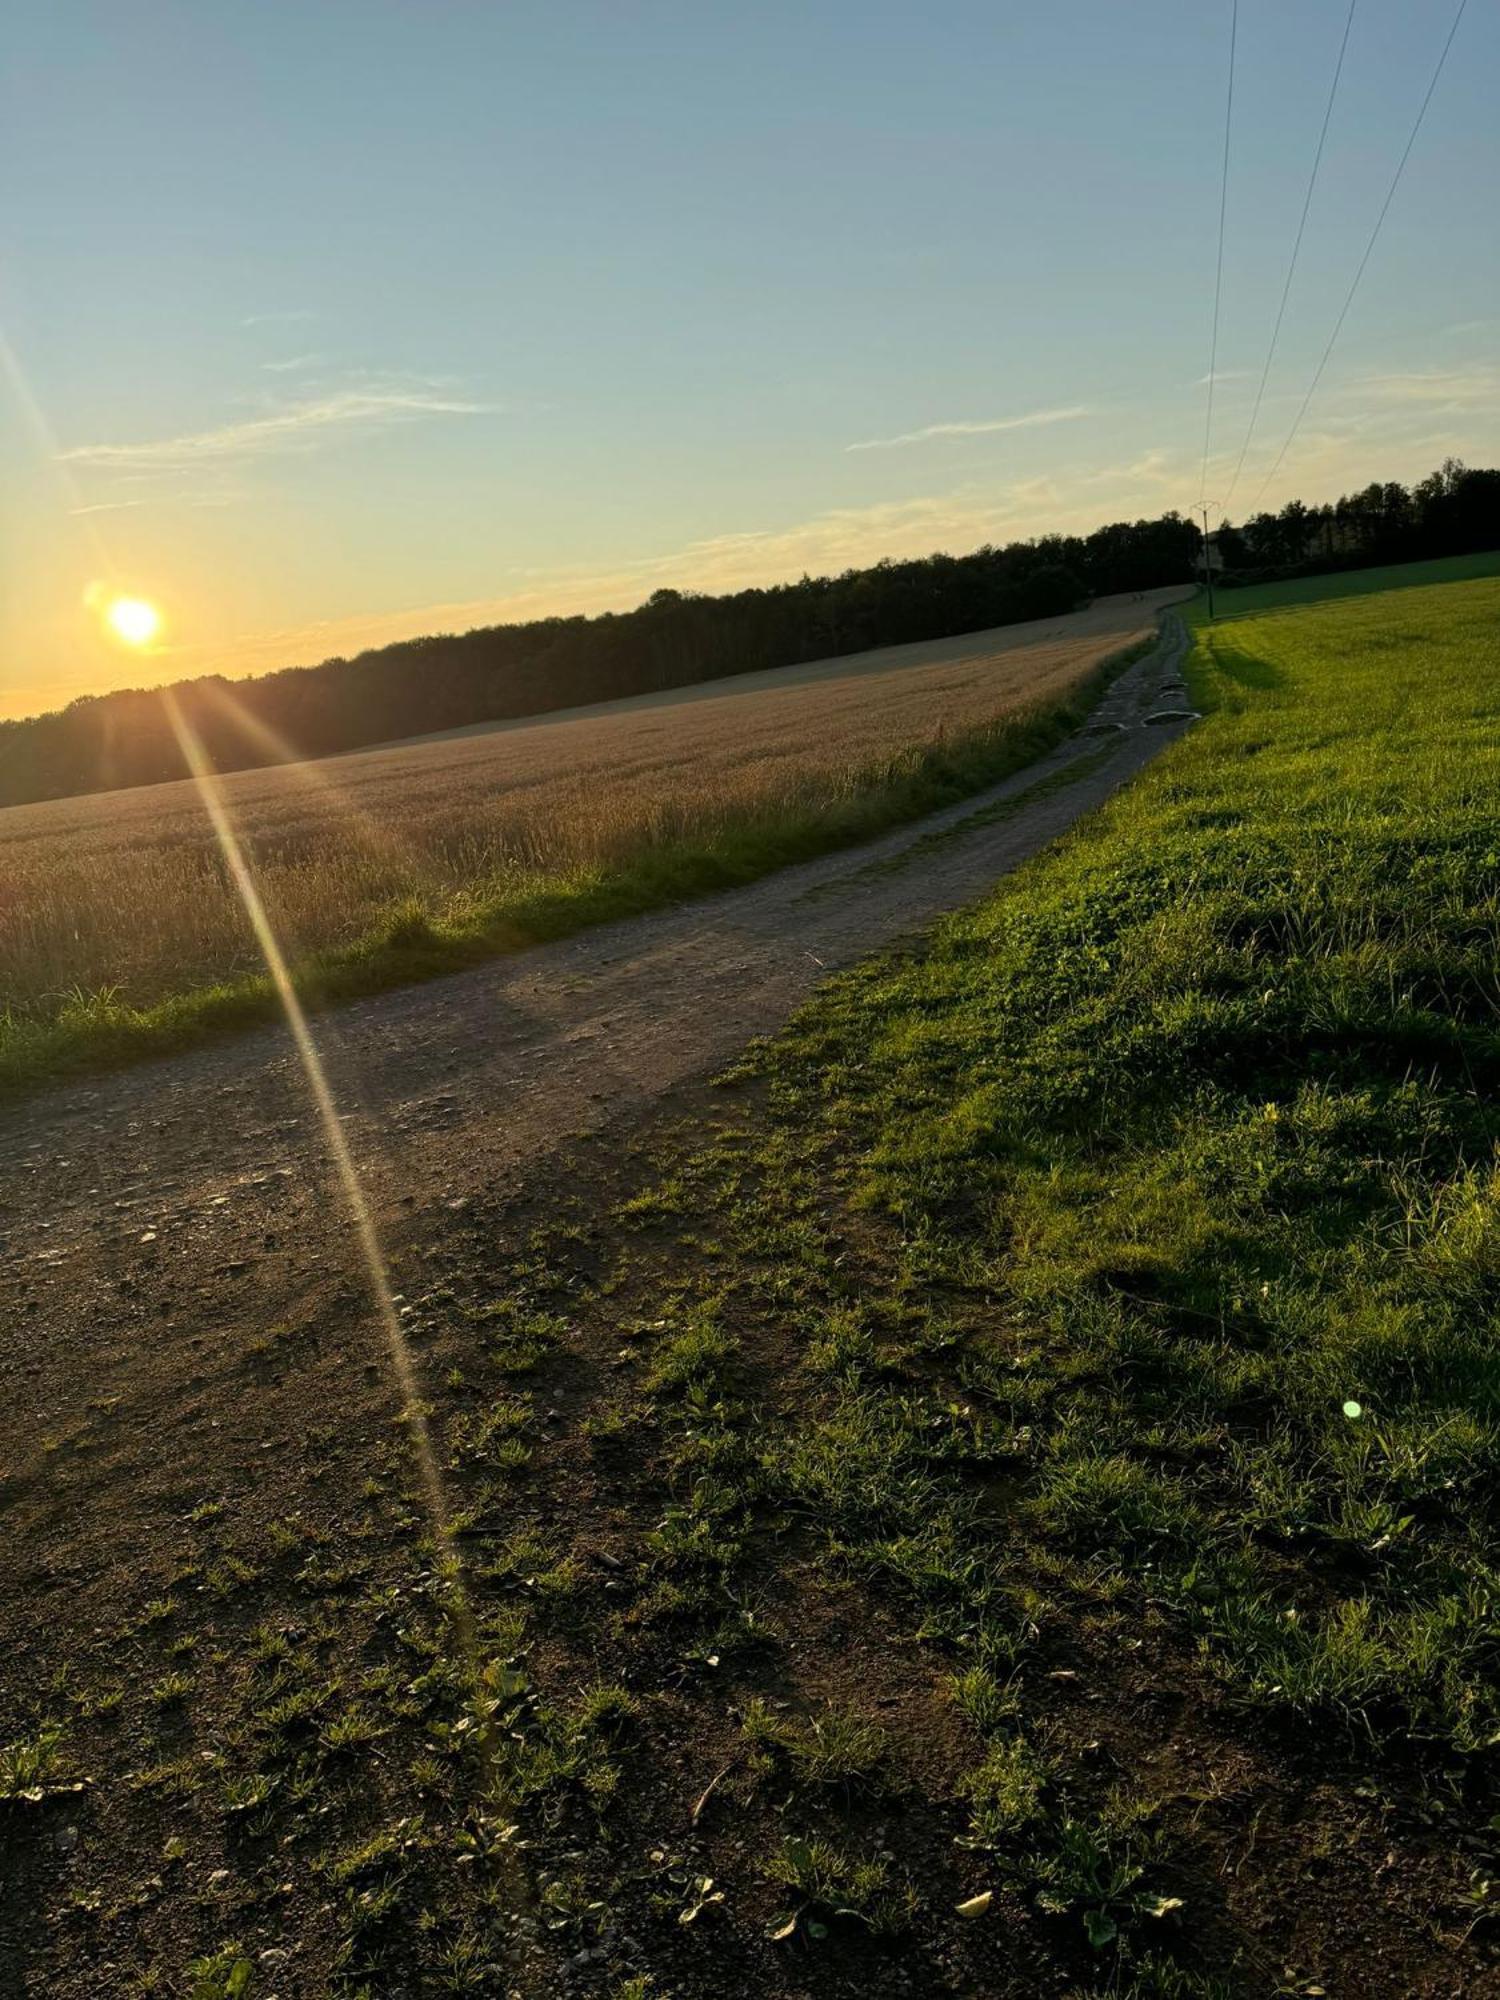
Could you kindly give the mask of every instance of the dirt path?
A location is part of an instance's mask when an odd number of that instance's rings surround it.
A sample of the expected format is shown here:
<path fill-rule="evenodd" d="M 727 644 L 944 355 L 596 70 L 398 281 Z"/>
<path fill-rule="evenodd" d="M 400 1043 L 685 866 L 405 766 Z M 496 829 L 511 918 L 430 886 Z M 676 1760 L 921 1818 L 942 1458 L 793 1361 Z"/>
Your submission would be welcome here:
<path fill-rule="evenodd" d="M 757 1035 L 774 1029 L 825 975 L 974 897 L 1109 796 L 1182 727 L 1144 722 L 1155 707 L 1175 705 L 1182 630 L 1174 619 L 1164 643 L 1115 682 L 1089 727 L 1046 759 L 976 798 L 862 848 L 793 868 L 733 893 L 578 937 L 322 1017 L 315 1029 L 367 1188 L 393 1244 L 412 1242 L 418 1220 L 515 1184 L 526 1165 L 584 1132 L 629 1134 L 665 1096 L 710 1074 Z M 67 1531 L 68 1483 L 49 1476 L 47 1441 L 74 1435 L 91 1405 L 110 1409 L 119 1449 L 94 1460 L 93 1473 L 152 1485 L 159 1466 L 191 1451 L 198 1389 L 267 1328 L 309 1313 L 327 1286 L 355 1287 L 359 1268 L 290 1040 L 280 1029 L 59 1092 L 6 1114 L 0 1125 L 0 1366 L 16 1389 L 0 1417 L 0 1496 L 13 1532 L 61 1530 L 52 1560 L 76 1577 L 77 1543 Z"/>

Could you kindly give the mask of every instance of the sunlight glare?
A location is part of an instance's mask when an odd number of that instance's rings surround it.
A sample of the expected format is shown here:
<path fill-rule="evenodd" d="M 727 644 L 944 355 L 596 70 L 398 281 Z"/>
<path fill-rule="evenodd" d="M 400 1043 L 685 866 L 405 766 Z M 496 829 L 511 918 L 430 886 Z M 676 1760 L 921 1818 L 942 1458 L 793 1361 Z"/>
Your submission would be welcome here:
<path fill-rule="evenodd" d="M 160 614 L 154 605 L 145 599 L 123 596 L 112 599 L 107 608 L 106 619 L 115 636 L 129 646 L 144 647 L 156 636 L 161 624 Z"/>

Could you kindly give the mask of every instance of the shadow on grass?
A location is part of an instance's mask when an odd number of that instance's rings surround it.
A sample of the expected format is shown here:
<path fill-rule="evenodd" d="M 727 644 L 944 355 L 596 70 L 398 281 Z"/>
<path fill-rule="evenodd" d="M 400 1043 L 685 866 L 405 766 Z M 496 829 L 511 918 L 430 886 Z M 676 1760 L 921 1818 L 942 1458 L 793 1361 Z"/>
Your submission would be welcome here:
<path fill-rule="evenodd" d="M 1262 691 L 1274 691 L 1288 685 L 1288 675 L 1281 667 L 1251 651 L 1215 627 L 1202 629 L 1199 636 L 1214 669 L 1241 687 Z"/>

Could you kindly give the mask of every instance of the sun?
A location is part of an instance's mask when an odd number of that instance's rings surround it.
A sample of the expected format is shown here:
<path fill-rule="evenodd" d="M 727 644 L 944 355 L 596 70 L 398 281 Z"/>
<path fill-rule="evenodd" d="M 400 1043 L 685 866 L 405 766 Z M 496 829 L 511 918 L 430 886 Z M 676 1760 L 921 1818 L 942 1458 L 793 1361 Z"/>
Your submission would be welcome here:
<path fill-rule="evenodd" d="M 161 624 L 160 614 L 154 605 L 141 598 L 122 596 L 110 600 L 105 613 L 106 621 L 116 636 L 126 644 L 135 647 L 144 647 L 156 636 Z"/>

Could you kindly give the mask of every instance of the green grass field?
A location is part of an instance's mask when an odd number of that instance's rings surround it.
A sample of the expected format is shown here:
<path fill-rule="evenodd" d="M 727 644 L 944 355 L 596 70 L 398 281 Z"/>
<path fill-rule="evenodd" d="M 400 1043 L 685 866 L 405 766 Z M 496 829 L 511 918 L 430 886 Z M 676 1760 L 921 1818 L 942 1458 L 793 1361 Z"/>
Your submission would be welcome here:
<path fill-rule="evenodd" d="M 1466 582 L 1500 575 L 1500 551 L 1298 579 L 1286 582 L 1219 591 L 1217 598 L 1218 619 L 1289 609 L 1370 594 L 1385 594 L 1398 589 L 1421 588 L 1448 582 Z"/>
<path fill-rule="evenodd" d="M 1212 1784 L 1184 1811 L 1185 1768 L 1239 1769 L 1241 1821 L 1314 1791 L 1299 1870 L 1315 1875 L 1333 1844 L 1366 1845 L 1376 1824 L 1418 1873 L 1425 1825 L 1445 1827 L 1449 1929 L 1411 1947 L 1358 1868 L 1341 1885 L 1342 1921 L 1390 1931 L 1391 1966 L 1363 1971 L 1360 1992 L 1420 1992 L 1455 1940 L 1485 1929 L 1500 1718 L 1500 1542 L 1493 1508 L 1500 1466 L 1500 1175 L 1500 578 L 1345 594 L 1199 629 L 1190 679 L 1209 718 L 1110 808 L 911 958 L 843 977 L 752 1067 L 774 1094 L 756 1196 L 690 1201 L 730 1248 L 712 1278 L 720 1323 L 742 1329 L 715 1367 L 756 1349 L 777 1314 L 801 1330 L 798 1393 L 750 1377 L 761 1418 L 750 1482 L 714 1502 L 720 1523 L 759 1502 L 813 1523 L 822 1559 L 903 1616 L 946 1665 L 972 1744 L 954 1835 L 986 1859 L 969 1884 L 1066 1923 L 1107 1958 L 1110 1992 L 1268 1992 L 1255 1927 L 1289 1940 L 1300 1920 L 1271 1856 L 1241 1879 L 1237 1921 L 1207 1885 L 1232 1866 Z M 1165 1769 L 1139 1736 L 1142 1692 L 1118 1667 L 1138 1651 L 1175 1704 Z M 1060 1716 L 1049 1680 L 1087 1678 L 1096 1706 Z"/>
<path fill-rule="evenodd" d="M 1464 1755 L 1488 1747 L 1497 1724 L 1491 1591 L 1499 1548 L 1488 1506 L 1500 1465 L 1500 1363 L 1493 1338 L 1500 1269 L 1495 1086 L 1500 1077 L 1500 580 L 1387 592 L 1200 630 L 1190 673 L 1209 720 L 1063 850 L 1017 877 L 908 969 L 844 980 L 775 1056 L 774 1070 L 799 1113 L 856 1139 L 865 1198 L 898 1218 L 925 1265 L 1000 1291 L 1026 1324 L 1027 1367 L 1012 1383 L 1010 1342 L 967 1361 L 1008 1423 L 1033 1424 L 1028 1507 L 1039 1531 L 1127 1571 L 1142 1564 L 1248 1699 L 1384 1734 L 1414 1729 Z"/>
<path fill-rule="evenodd" d="M 802 1269 L 828 1317 L 820 1345 L 835 1356 L 774 1460 L 841 1560 L 907 1594 L 922 1628 L 969 1662 L 983 1706 L 1025 1659 L 1027 1627 L 1108 1621 L 1127 1645 L 1165 1626 L 1231 1708 L 1336 1745 L 1361 1745 L 1359 1789 L 1400 1825 L 1437 1811 L 1468 1847 L 1475 1911 L 1484 1907 L 1500 1704 L 1495 1496 L 1500 1465 L 1500 1175 L 1500 579 L 1372 591 L 1365 576 L 1336 600 L 1292 609 L 1305 587 L 1259 593 L 1258 612 L 1198 632 L 1189 678 L 1209 718 L 1093 823 L 940 932 L 930 952 L 840 980 L 762 1060 L 776 1093 L 779 1143 L 820 1178 L 836 1156 L 842 1198 L 880 1218 L 878 1270 L 840 1303 L 823 1241 Z M 974 1784 L 1006 1801 L 983 1845 L 1041 1896 L 1097 1785 L 1056 1757 L 1056 1730 L 1023 1700 L 998 1702 Z M 1131 1856 L 1100 1928 L 1152 1935 L 1132 1872 L 1172 1815 L 1128 1782 L 1085 1817 L 1094 1848 Z M 1005 1468 L 1003 1520 L 979 1500 L 986 1465 Z M 1413 1797 L 1408 1752 L 1416 1742 L 1431 1762 Z M 921 1385 L 941 1352 L 947 1396 Z"/>

